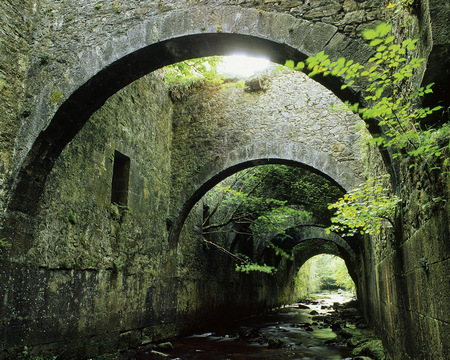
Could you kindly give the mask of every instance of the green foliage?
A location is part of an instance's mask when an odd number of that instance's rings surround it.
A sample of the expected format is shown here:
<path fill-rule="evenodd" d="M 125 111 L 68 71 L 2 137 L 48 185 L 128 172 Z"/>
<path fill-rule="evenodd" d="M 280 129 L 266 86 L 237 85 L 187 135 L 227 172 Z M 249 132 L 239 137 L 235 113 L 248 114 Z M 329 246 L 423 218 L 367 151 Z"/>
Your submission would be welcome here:
<path fill-rule="evenodd" d="M 284 229 L 295 224 L 302 224 L 315 222 L 311 215 L 315 210 L 327 211 L 328 218 L 332 213 L 326 210 L 328 200 L 338 198 L 342 193 L 338 188 L 333 186 L 328 180 L 299 168 L 280 165 L 268 165 L 256 167 L 242 171 L 226 179 L 205 195 L 205 200 L 212 209 L 205 218 L 203 229 L 207 231 L 213 228 L 222 227 L 231 223 L 246 224 L 253 233 L 284 233 Z M 216 224 L 209 222 L 220 207 L 225 214 L 221 218 L 221 222 Z"/>
<path fill-rule="evenodd" d="M 295 224 L 303 224 L 312 222 L 312 217 L 310 213 L 304 210 L 287 206 L 285 202 L 279 202 L 275 200 L 281 206 L 276 208 L 268 210 L 258 217 L 251 223 L 250 228 L 253 233 L 268 233 L 285 234 L 285 229 Z"/>
<path fill-rule="evenodd" d="M 367 68 L 356 62 L 342 58 L 332 62 L 324 52 L 319 52 L 316 56 L 308 58 L 305 63 L 301 62 L 296 65 L 290 60 L 286 64 L 289 68 L 308 71 L 310 77 L 318 74 L 342 77 L 346 83 L 342 86 L 342 90 L 358 81 L 368 84 L 365 99 L 369 105 L 361 108 L 358 103 L 348 105 L 351 110 L 359 114 L 364 120 L 375 119 L 382 129 L 382 133 L 370 138 L 369 142 L 392 150 L 393 158 L 409 156 L 412 160 L 410 167 L 417 166 L 418 160 L 426 165 L 429 171 L 438 171 L 445 176 L 449 173 L 450 137 L 450 124 L 448 123 L 438 128 L 427 128 L 424 124 L 424 119 L 435 112 L 443 110 L 440 105 L 432 108 L 418 106 L 424 95 L 432 92 L 432 83 L 404 95 L 409 80 L 425 60 L 414 57 L 417 40 L 407 39 L 397 44 L 395 35 L 390 35 L 392 26 L 383 22 L 375 28 L 367 30 L 362 34 L 375 50 L 374 56 L 369 59 Z M 336 210 L 335 217 L 331 219 L 335 224 L 328 228 L 328 231 L 345 231 L 347 236 L 358 232 L 372 234 L 379 233 L 384 220 L 390 221 L 395 212 L 395 208 L 400 199 L 394 196 L 389 197 L 384 189 L 376 179 L 370 179 L 364 184 L 328 207 Z M 388 8 L 400 8 L 411 5 L 414 1 L 406 0 L 398 0 L 389 4 Z"/>
<path fill-rule="evenodd" d="M 213 86 L 221 85 L 223 82 L 223 76 L 217 72 L 217 67 L 221 61 L 221 57 L 217 56 L 212 57 L 204 57 L 195 59 L 187 60 L 164 67 L 165 80 L 169 87 L 169 89 L 172 99 L 176 100 L 180 100 L 184 98 L 190 89 L 197 87 L 206 85 Z"/>
<path fill-rule="evenodd" d="M 382 227 L 387 220 L 393 225 L 392 218 L 395 214 L 396 205 L 402 200 L 394 195 L 390 195 L 387 188 L 382 185 L 383 178 L 387 179 L 390 175 L 385 175 L 374 178 L 370 178 L 359 187 L 346 194 L 335 203 L 329 205 L 329 209 L 335 209 L 335 215 L 331 220 L 334 224 L 326 229 L 327 233 L 333 231 L 341 233 L 344 236 L 351 236 L 358 232 L 361 234 L 376 234 L 380 233 Z"/>
<path fill-rule="evenodd" d="M 276 273 L 276 269 L 275 267 L 264 264 L 261 265 L 254 262 L 247 256 L 243 254 L 237 254 L 238 258 L 239 256 L 240 263 L 235 265 L 235 270 L 239 272 L 242 272 L 247 274 L 251 272 L 256 272 L 254 271 L 265 273 L 272 275 L 272 274 Z"/>
<path fill-rule="evenodd" d="M 0 239 L 0 255 L 2 255 L 4 251 L 10 248 L 11 248 L 11 243 L 10 243 L 3 238 L 4 239 Z"/>
<path fill-rule="evenodd" d="M 305 296 L 315 292 L 336 288 L 341 288 L 347 291 L 355 292 L 355 285 L 348 272 L 345 262 L 340 258 L 332 255 L 322 254 L 313 257 L 303 264 L 296 277 L 296 283 L 297 291 L 301 296 Z"/>
<path fill-rule="evenodd" d="M 303 209 L 314 216 L 313 222 L 317 225 L 326 226 L 330 224 L 330 218 L 332 213 L 328 208 L 328 204 L 335 201 L 343 195 L 343 191 L 325 178 L 319 175 L 309 171 L 305 171 L 303 168 L 283 165 L 272 165 L 261 167 L 261 171 L 264 171 L 264 180 L 255 190 L 255 195 L 262 196 L 269 193 L 271 197 L 282 201 L 286 201 L 289 206 Z"/>
<path fill-rule="evenodd" d="M 73 226 L 74 225 L 77 223 L 77 219 L 75 215 L 76 214 L 70 213 L 68 217 L 69 224 L 70 222 Z"/>
<path fill-rule="evenodd" d="M 350 105 L 350 109 L 360 114 L 363 119 L 376 119 L 384 131 L 379 136 L 372 138 L 371 142 L 375 144 L 393 149 L 395 158 L 404 154 L 420 160 L 430 162 L 434 170 L 438 169 L 445 172 L 449 162 L 443 165 L 450 152 L 450 145 L 448 141 L 442 144 L 438 139 L 444 137 L 448 138 L 450 134 L 448 125 L 438 128 L 425 128 L 422 121 L 432 113 L 442 110 L 441 106 L 423 108 L 417 105 L 425 94 L 432 92 L 432 83 L 406 95 L 402 94 L 407 80 L 413 76 L 415 70 L 421 66 L 424 60 L 412 57 L 416 47 L 417 40 L 407 39 L 400 43 L 395 43 L 395 35 L 390 35 L 391 25 L 382 23 L 374 29 L 367 30 L 362 34 L 374 49 L 376 54 L 368 60 L 373 65 L 368 69 L 359 63 L 342 58 L 332 62 L 324 52 L 319 52 L 316 56 L 308 58 L 305 63 L 300 63 L 295 66 L 292 61 L 285 63 L 288 67 L 300 70 L 307 68 L 310 77 L 321 73 L 324 77 L 330 75 L 343 78 L 347 84 L 342 85 L 342 90 L 354 84 L 357 79 L 363 79 L 368 85 L 365 99 L 371 104 L 366 107 L 360 107 L 358 103 Z"/>
<path fill-rule="evenodd" d="M 286 230 L 295 226 L 314 223 L 312 211 L 316 209 L 324 209 L 330 217 L 331 213 L 326 208 L 328 199 L 336 199 L 343 193 L 327 180 L 319 176 L 299 168 L 280 165 L 266 165 L 247 169 L 233 175 L 223 181 L 205 195 L 203 200 L 204 208 L 203 234 L 206 242 L 220 248 L 221 247 L 208 239 L 218 234 L 232 231 L 244 238 L 250 240 L 256 237 L 278 239 L 289 238 Z M 265 265 L 256 264 L 246 257 L 230 253 L 222 248 L 221 250 L 234 258 L 238 263 L 237 270 L 245 272 L 253 271 L 274 272 Z M 272 249 L 277 256 L 290 260 L 292 256 L 289 251 L 270 242 L 266 245 Z"/>
<path fill-rule="evenodd" d="M 214 56 L 212 57 L 205 57 L 187 60 L 164 67 L 165 81 L 170 84 L 176 82 L 184 82 L 195 81 L 201 79 L 216 79 L 218 75 L 216 70 L 222 58 L 218 56 Z"/>

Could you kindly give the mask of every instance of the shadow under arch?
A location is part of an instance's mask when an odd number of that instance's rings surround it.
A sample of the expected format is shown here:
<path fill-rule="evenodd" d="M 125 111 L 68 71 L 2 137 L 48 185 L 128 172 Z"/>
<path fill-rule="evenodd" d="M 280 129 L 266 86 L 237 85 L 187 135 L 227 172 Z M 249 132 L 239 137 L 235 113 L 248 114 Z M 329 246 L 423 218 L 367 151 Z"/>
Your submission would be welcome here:
<path fill-rule="evenodd" d="M 193 193 L 189 195 L 187 199 L 183 203 L 175 218 L 173 223 L 170 228 L 169 237 L 169 244 L 173 247 L 177 246 L 180 233 L 189 213 L 196 203 L 212 188 L 226 178 L 239 171 L 252 167 L 263 165 L 276 164 L 300 167 L 324 177 L 330 181 L 334 185 L 338 187 L 344 192 L 348 190 L 339 182 L 321 169 L 300 161 L 291 159 L 272 157 L 258 157 L 257 158 L 237 161 L 233 164 L 225 167 L 222 169 L 217 169 L 213 175 L 204 176 L 199 185 Z"/>
<path fill-rule="evenodd" d="M 35 212 L 48 175 L 53 167 L 54 163 L 64 148 L 81 129 L 93 113 L 103 105 L 108 98 L 119 90 L 142 76 L 166 65 L 192 58 L 228 54 L 232 51 L 240 51 L 251 56 L 265 56 L 275 63 L 284 64 L 287 59 L 298 61 L 304 60 L 308 55 L 288 45 L 260 37 L 233 33 L 203 33 L 176 37 L 140 48 L 107 65 L 74 91 L 60 106 L 46 128 L 40 133 L 28 152 L 18 170 L 16 179 L 13 183 L 13 192 L 7 208 L 11 211 L 18 211 L 32 216 Z M 361 94 L 352 88 L 341 89 L 342 80 L 334 77 L 319 77 L 314 79 L 329 89 L 342 100 L 357 101 L 362 101 Z M 370 123 L 370 130 L 375 133 L 380 131 L 374 123 Z"/>

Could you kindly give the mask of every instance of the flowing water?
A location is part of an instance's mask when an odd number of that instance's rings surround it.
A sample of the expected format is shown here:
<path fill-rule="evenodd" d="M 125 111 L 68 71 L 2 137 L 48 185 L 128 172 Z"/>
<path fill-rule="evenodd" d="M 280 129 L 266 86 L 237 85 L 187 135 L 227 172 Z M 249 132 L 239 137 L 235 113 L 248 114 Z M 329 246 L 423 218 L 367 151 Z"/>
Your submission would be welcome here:
<path fill-rule="evenodd" d="M 334 293 L 323 295 L 318 300 L 317 304 L 308 304 L 309 309 L 300 309 L 297 303 L 263 315 L 243 320 L 235 328 L 194 335 L 172 340 L 173 350 L 162 355 L 148 350 L 135 354 L 129 359 L 144 360 L 158 360 L 162 359 L 179 360 L 206 360 L 285 359 L 301 359 L 305 360 L 320 359 L 340 360 L 351 356 L 351 350 L 329 344 L 336 336 L 327 324 L 312 319 L 316 314 L 325 315 L 332 310 L 327 308 L 335 302 L 343 302 L 351 300 L 348 296 Z M 267 344 L 271 337 L 272 346 Z"/>

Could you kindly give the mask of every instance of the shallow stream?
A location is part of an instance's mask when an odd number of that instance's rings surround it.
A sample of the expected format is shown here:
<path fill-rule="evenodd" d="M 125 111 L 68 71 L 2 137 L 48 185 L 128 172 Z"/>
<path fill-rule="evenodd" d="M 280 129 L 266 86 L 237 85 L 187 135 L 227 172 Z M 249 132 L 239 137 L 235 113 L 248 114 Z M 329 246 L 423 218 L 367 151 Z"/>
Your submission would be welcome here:
<path fill-rule="evenodd" d="M 235 328 L 194 335 L 176 339 L 172 341 L 173 351 L 159 351 L 165 354 L 160 354 L 146 350 L 133 355 L 130 359 L 143 360 L 158 360 L 162 359 L 179 360 L 206 360 L 285 359 L 295 359 L 310 360 L 325 359 L 340 360 L 351 356 L 351 350 L 324 343 L 335 338 L 336 334 L 331 330 L 329 326 L 321 321 L 313 321 L 313 317 L 318 315 L 325 315 L 332 310 L 328 308 L 335 302 L 343 303 L 352 299 L 342 294 L 332 293 L 321 295 L 315 304 L 308 304 L 309 309 L 300 309 L 297 303 L 259 316 L 242 320 Z"/>

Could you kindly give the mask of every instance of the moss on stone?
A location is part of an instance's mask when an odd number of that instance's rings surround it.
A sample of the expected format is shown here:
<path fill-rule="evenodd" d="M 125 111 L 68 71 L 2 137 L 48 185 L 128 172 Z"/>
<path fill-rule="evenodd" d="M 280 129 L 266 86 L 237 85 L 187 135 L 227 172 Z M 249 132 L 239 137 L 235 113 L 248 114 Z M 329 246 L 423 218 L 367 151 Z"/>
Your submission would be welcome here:
<path fill-rule="evenodd" d="M 55 90 L 52 94 L 50 98 L 50 104 L 54 104 L 58 103 L 61 99 L 62 95 L 62 91 L 60 90 Z"/>
<path fill-rule="evenodd" d="M 352 355 L 357 356 L 368 356 L 375 360 L 385 360 L 386 358 L 381 340 L 369 340 L 361 343 L 353 350 Z"/>

